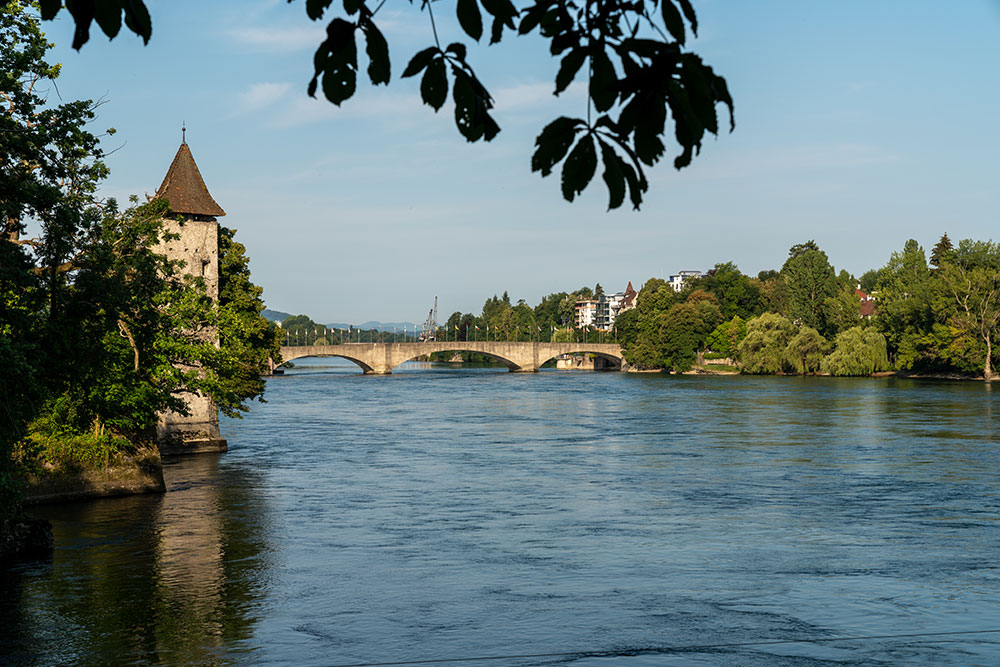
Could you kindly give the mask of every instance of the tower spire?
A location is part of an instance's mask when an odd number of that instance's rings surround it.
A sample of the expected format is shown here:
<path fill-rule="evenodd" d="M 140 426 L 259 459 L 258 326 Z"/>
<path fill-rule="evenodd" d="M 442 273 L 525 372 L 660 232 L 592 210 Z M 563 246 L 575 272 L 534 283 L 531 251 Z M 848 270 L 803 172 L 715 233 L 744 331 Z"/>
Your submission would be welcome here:
<path fill-rule="evenodd" d="M 186 122 L 182 120 L 182 144 L 186 143 Z"/>
<path fill-rule="evenodd" d="M 170 214 L 178 214 L 215 217 L 224 216 L 225 212 L 211 196 L 207 188 L 191 153 L 189 146 L 184 142 L 180 146 L 155 196 L 168 199 Z M 185 130 L 182 126 L 182 138 Z"/>

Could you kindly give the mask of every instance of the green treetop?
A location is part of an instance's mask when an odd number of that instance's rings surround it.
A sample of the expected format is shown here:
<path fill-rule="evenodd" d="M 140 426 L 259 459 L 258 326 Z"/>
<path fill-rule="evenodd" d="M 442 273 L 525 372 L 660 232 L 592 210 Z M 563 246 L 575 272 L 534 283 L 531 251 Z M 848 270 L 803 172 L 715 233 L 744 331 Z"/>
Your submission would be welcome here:
<path fill-rule="evenodd" d="M 826 300 L 836 295 L 837 282 L 833 267 L 831 266 L 825 253 L 818 248 L 813 240 L 791 247 L 788 257 L 780 272 L 786 286 L 788 303 L 787 312 L 790 318 L 801 324 L 813 327 L 822 333 L 828 329 L 824 307 Z"/>

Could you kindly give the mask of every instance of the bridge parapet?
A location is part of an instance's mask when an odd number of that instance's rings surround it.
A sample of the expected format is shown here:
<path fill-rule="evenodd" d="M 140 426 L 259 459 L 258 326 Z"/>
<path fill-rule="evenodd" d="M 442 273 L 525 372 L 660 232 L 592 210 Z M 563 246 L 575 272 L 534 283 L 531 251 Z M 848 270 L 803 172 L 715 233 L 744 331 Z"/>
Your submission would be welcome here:
<path fill-rule="evenodd" d="M 620 370 L 623 360 L 620 345 L 608 343 L 562 343 L 483 341 L 431 341 L 427 342 L 386 343 L 346 343 L 337 345 L 311 346 L 293 346 L 281 348 L 282 359 L 287 362 L 298 358 L 334 356 L 348 359 L 360 366 L 366 374 L 390 374 L 394 368 L 407 361 L 437 352 L 474 352 L 493 358 L 507 365 L 511 372 L 537 372 L 540 366 L 550 359 L 565 354 L 594 354 L 608 361 Z"/>

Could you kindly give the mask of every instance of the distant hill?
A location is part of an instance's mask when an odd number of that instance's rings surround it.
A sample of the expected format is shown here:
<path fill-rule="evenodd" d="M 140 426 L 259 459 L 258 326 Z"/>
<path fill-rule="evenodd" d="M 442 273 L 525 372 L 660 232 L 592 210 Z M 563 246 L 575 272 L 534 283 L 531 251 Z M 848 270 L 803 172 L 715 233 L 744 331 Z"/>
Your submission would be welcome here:
<path fill-rule="evenodd" d="M 369 321 L 359 325 L 340 322 L 327 323 L 326 326 L 332 329 L 355 329 L 370 330 L 391 331 L 395 328 L 397 332 L 414 331 L 419 327 L 411 322 L 387 322 Z M 281 322 L 292 315 L 291 313 L 269 309 L 265 309 L 261 314 L 267 319 L 276 322 Z"/>
<path fill-rule="evenodd" d="M 291 316 L 291 314 L 280 311 L 273 310 L 269 309 L 262 310 L 262 316 L 266 319 L 277 322 L 281 322 L 286 318 Z"/>

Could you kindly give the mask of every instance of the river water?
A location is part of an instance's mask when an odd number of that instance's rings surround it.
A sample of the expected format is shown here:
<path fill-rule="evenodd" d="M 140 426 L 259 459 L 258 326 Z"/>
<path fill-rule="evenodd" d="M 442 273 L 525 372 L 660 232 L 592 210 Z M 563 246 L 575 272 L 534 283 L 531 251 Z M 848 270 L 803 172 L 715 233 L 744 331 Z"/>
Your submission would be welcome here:
<path fill-rule="evenodd" d="M 170 461 L 164 470 L 170 493 L 36 509 L 54 525 L 56 549 L 51 559 L 4 571 L 0 596 L 0 662 L 15 664 L 229 664 L 324 665 L 540 654 L 553 655 L 458 664 L 571 665 L 578 667 L 669 665 L 1000 665 L 1000 633 L 931 635 L 935 633 L 1000 630 L 1000 432 L 1000 392 L 981 383 L 827 378 L 666 376 L 570 371 L 512 374 L 502 370 L 408 364 L 389 377 L 362 376 L 350 363 L 303 359 L 287 375 L 269 380 L 267 404 L 254 404 L 246 419 L 222 424 L 231 451 Z"/>

